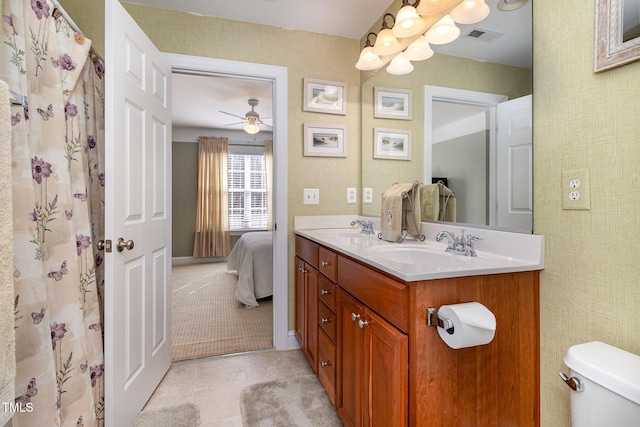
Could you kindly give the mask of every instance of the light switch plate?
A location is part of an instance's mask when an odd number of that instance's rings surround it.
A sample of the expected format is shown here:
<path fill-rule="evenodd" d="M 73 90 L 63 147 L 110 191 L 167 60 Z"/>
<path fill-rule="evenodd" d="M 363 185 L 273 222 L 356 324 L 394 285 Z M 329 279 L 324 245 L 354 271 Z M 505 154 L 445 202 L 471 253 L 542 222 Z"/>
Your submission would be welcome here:
<path fill-rule="evenodd" d="M 306 205 L 319 205 L 319 189 L 303 189 L 303 204 Z"/>
<path fill-rule="evenodd" d="M 353 204 L 357 203 L 357 192 L 356 188 L 347 188 L 347 203 L 349 204 Z"/>
<path fill-rule="evenodd" d="M 590 194 L 589 169 L 580 169 L 576 170 L 566 171 L 562 172 L 561 184 L 562 206 L 562 210 L 590 210 Z"/>

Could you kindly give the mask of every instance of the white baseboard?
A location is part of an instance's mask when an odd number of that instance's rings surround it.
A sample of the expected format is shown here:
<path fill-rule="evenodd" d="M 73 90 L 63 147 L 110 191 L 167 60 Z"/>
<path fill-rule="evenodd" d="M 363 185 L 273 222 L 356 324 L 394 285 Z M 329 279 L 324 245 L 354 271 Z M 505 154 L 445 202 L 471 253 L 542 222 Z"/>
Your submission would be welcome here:
<path fill-rule="evenodd" d="M 293 330 L 289 330 L 291 331 L 288 331 L 287 342 L 287 349 L 290 350 L 299 349 L 301 348 L 300 344 L 295 336 L 295 332 Z"/>
<path fill-rule="evenodd" d="M 172 257 L 172 265 L 184 265 L 193 264 L 206 263 L 223 262 L 227 262 L 227 257 L 212 257 L 208 258 L 190 257 Z"/>

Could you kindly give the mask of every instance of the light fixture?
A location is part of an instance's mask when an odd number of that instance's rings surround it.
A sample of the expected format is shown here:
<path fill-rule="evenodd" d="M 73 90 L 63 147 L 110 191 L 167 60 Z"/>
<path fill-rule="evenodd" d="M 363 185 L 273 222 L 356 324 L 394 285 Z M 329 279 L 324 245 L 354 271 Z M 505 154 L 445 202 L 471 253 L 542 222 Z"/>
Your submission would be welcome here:
<path fill-rule="evenodd" d="M 397 15 L 395 20 L 395 24 L 392 29 L 394 36 L 398 38 L 406 38 L 414 36 L 424 32 L 426 29 L 427 25 L 423 19 L 418 14 L 414 6 L 409 4 L 409 0 L 403 0 L 402 6 Z"/>
<path fill-rule="evenodd" d="M 449 43 L 457 39 L 460 34 L 460 29 L 455 24 L 449 15 L 446 15 L 430 28 L 425 34 L 430 44 L 444 44 Z"/>
<path fill-rule="evenodd" d="M 421 0 L 416 9 L 417 13 L 421 16 L 433 15 L 450 9 L 461 0 Z"/>
<path fill-rule="evenodd" d="M 248 122 L 244 127 L 244 131 L 249 134 L 255 134 L 259 132 L 260 128 L 256 121 L 253 117 L 249 117 L 247 118 Z"/>
<path fill-rule="evenodd" d="M 388 73 L 396 75 L 402 75 L 407 74 L 413 71 L 415 67 L 411 63 L 405 56 L 403 52 L 401 52 L 393 58 L 386 70 Z"/>
<path fill-rule="evenodd" d="M 430 58 L 435 54 L 431 48 L 425 35 L 421 35 L 413 42 L 408 46 L 404 52 L 404 57 L 411 61 L 416 61 L 425 60 Z"/>
<path fill-rule="evenodd" d="M 373 46 L 368 38 L 372 35 L 377 35 L 371 31 L 367 36 L 366 43 L 361 53 L 358 61 L 355 65 L 357 69 L 362 70 L 374 70 L 381 67 L 383 63 L 379 56 L 373 53 Z"/>
<path fill-rule="evenodd" d="M 486 5 L 485 0 L 464 0 L 463 2 L 450 12 L 450 17 L 456 22 L 463 24 L 473 24 L 481 21 L 489 15 L 490 9 L 488 5 Z"/>
<path fill-rule="evenodd" d="M 382 27 L 381 31 L 377 35 L 376 41 L 373 47 L 373 53 L 379 56 L 392 55 L 401 51 L 402 47 L 392 32 L 385 19 L 389 16 L 393 19 L 395 25 L 395 19 L 392 14 L 387 13 L 383 16 Z"/>

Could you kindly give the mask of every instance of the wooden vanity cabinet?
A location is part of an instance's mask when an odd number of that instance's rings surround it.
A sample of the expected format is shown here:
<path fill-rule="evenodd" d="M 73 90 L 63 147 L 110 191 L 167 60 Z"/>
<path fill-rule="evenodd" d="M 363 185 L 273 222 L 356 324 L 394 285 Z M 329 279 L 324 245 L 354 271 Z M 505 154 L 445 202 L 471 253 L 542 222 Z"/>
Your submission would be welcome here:
<path fill-rule="evenodd" d="M 337 297 L 338 323 L 338 355 L 336 400 L 335 405 L 342 422 L 347 426 L 390 426 L 399 427 L 408 426 L 408 336 L 339 288 Z"/>
<path fill-rule="evenodd" d="M 295 326 L 296 334 L 306 355 L 337 410 L 342 422 L 348 427 L 499 426 L 540 427 L 539 332 L 539 271 L 532 271 L 407 282 L 296 235 Z M 440 338 L 436 327 L 427 327 L 427 308 L 470 301 L 480 302 L 495 314 L 497 324 L 495 336 L 490 344 L 453 350 Z"/>

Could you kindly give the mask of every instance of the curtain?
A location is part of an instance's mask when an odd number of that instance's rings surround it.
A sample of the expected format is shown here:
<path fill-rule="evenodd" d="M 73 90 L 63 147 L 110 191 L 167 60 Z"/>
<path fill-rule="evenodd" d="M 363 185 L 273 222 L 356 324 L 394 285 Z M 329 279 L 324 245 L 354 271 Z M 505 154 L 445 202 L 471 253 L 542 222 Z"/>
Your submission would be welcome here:
<path fill-rule="evenodd" d="M 28 410 L 14 413 L 13 426 L 88 426 L 103 425 L 104 385 L 101 296 L 103 283 L 102 256 L 94 250 L 96 239 L 102 238 L 104 211 L 104 142 L 104 66 L 100 58 L 90 51 L 91 41 L 76 33 L 61 16 L 54 17 L 54 6 L 46 0 L 5 0 L 3 4 L 3 22 L 2 77 L 23 104 L 11 106 L 14 279 L 14 313 L 17 369 L 15 402 Z"/>
<path fill-rule="evenodd" d="M 266 179 L 267 214 L 267 230 L 269 231 L 273 230 L 273 140 L 265 140 L 264 143 L 265 167 Z"/>
<path fill-rule="evenodd" d="M 223 257 L 230 254 L 230 243 L 228 203 L 228 138 L 210 137 L 199 137 L 198 167 L 198 187 L 196 221 L 196 226 L 193 257 Z"/>

